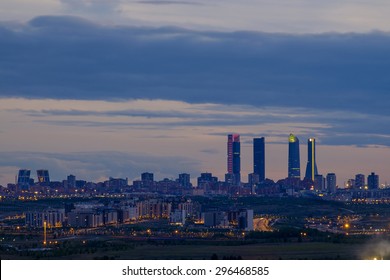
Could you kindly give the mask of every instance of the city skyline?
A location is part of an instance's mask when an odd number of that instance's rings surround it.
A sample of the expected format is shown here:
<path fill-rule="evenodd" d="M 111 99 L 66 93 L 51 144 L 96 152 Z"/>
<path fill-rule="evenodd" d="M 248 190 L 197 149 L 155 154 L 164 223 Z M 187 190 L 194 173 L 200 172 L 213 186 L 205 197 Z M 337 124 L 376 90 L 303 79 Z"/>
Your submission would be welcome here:
<path fill-rule="evenodd" d="M 340 185 L 360 173 L 367 176 L 374 170 L 383 182 L 390 182 L 390 127 L 388 70 L 390 66 L 390 20 L 386 13 L 389 3 L 381 0 L 367 2 L 339 1 L 320 2 L 316 1 L 238 1 L 224 0 L 213 3 L 204 0 L 186 1 L 155 1 L 39 0 L 33 2 L 4 0 L 0 4 L 0 181 L 1 186 L 14 181 L 18 169 L 50 169 L 50 178 L 62 178 L 72 173 L 91 181 L 105 180 L 110 176 L 135 178 L 147 170 L 153 170 L 158 178 L 173 177 L 182 172 L 193 174 L 211 172 L 222 179 L 226 172 L 226 135 L 237 132 L 241 137 L 241 177 L 253 172 L 252 138 L 266 137 L 266 177 L 273 179 L 286 177 L 287 137 L 292 132 L 301 139 L 301 177 L 304 176 L 307 153 L 304 143 L 310 136 L 317 140 L 317 164 L 322 175 L 334 172 Z"/>
<path fill-rule="evenodd" d="M 266 163 L 265 158 L 266 142 L 264 137 L 258 138 L 253 138 L 253 173 L 247 173 L 248 176 L 256 175 L 257 179 L 253 178 L 248 178 L 248 182 L 250 185 L 253 179 L 257 182 L 262 182 L 266 179 L 274 179 L 275 182 L 279 180 L 295 178 L 300 180 L 300 149 L 298 137 L 290 133 L 288 140 L 288 155 L 287 159 L 288 173 L 286 177 L 274 178 L 269 178 L 265 176 Z M 316 185 L 318 175 L 327 184 L 331 185 L 331 189 L 341 188 L 360 187 L 368 186 L 371 189 L 378 189 L 381 184 L 379 180 L 379 176 L 372 172 L 367 177 L 367 183 L 365 183 L 365 174 L 356 174 L 354 179 L 349 179 L 345 181 L 340 185 L 336 184 L 336 174 L 332 172 L 326 174 L 319 174 L 316 162 L 316 151 L 315 138 L 308 138 L 307 145 L 308 158 L 304 180 L 310 180 Z M 221 182 L 223 181 L 229 184 L 239 185 L 247 182 L 241 179 L 240 138 L 240 134 L 228 134 L 227 151 L 226 157 L 227 161 L 227 171 L 224 178 L 212 177 Z M 32 170 L 26 169 L 19 169 L 18 174 L 15 178 L 15 184 L 18 184 L 21 190 L 28 190 L 30 185 L 34 183 L 34 178 L 30 176 Z M 49 186 L 51 181 L 49 174 L 49 170 L 40 169 L 36 171 L 36 183 L 43 185 Z M 144 171 L 141 175 L 130 179 L 151 182 L 155 181 L 153 170 L 148 170 L 152 172 Z M 191 183 L 190 178 L 191 174 L 181 172 L 176 180 L 184 186 L 189 187 Z M 76 176 L 71 174 L 67 176 L 68 186 L 74 186 L 76 182 Z M 210 177 L 206 181 L 211 180 L 212 173 L 201 171 L 200 174 L 206 174 Z M 194 186 L 200 186 L 198 177 L 198 184 L 195 184 L 196 178 L 193 177 Z M 105 179 L 116 179 L 110 175 Z M 163 180 L 167 179 L 171 180 L 175 177 L 170 177 Z M 387 181 L 384 185 L 387 187 Z"/>

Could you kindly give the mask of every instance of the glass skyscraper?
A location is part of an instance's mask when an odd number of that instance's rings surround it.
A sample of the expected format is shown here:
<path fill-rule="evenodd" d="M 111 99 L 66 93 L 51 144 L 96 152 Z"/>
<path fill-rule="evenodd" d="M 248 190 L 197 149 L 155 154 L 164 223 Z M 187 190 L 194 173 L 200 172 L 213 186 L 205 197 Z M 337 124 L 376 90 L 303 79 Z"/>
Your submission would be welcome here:
<path fill-rule="evenodd" d="M 30 170 L 22 169 L 18 171 L 18 177 L 17 181 L 18 185 L 21 190 L 27 190 L 29 189 L 30 181 L 30 175 L 31 171 Z"/>
<path fill-rule="evenodd" d="M 300 179 L 300 155 L 299 144 L 299 140 L 295 135 L 291 134 L 289 136 L 289 145 L 288 166 L 288 178 L 296 178 Z"/>
<path fill-rule="evenodd" d="M 238 184 L 239 183 L 241 182 L 240 173 L 240 135 L 238 134 L 230 134 L 229 136 L 228 134 L 227 151 L 227 173 L 234 176 L 234 183 Z"/>
<path fill-rule="evenodd" d="M 305 179 L 310 179 L 314 182 L 316 174 L 317 176 L 318 174 L 318 172 L 316 162 L 315 138 L 309 138 L 308 141 L 308 160 L 306 170 Z"/>
<path fill-rule="evenodd" d="M 253 173 L 258 175 L 259 176 L 259 180 L 260 182 L 265 180 L 265 141 L 264 137 L 260 137 L 262 138 L 254 138 L 253 141 Z"/>

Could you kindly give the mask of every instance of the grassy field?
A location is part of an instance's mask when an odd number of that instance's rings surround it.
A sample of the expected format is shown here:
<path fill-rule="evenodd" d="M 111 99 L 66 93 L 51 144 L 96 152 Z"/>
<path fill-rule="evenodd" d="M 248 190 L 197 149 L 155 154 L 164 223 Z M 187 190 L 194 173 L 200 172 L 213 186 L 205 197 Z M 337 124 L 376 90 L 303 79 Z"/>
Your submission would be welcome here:
<path fill-rule="evenodd" d="M 131 250 L 119 253 L 106 255 L 121 259 L 209 259 L 216 256 L 220 259 L 238 258 L 250 260 L 251 259 L 255 260 L 260 259 L 348 259 L 354 259 L 358 258 L 359 247 L 355 245 L 341 244 L 311 243 L 304 243 L 286 244 L 281 243 L 277 244 L 255 244 L 235 246 L 193 246 L 189 245 L 161 246 L 146 245 L 141 247 L 137 247 Z"/>

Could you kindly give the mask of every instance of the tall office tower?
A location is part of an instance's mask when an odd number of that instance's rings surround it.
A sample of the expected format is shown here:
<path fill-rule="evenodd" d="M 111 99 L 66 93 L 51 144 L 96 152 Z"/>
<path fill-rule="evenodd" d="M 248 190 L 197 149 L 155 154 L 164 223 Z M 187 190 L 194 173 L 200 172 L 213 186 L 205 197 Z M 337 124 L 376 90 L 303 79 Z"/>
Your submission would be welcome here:
<path fill-rule="evenodd" d="M 254 138 L 253 141 L 253 173 L 258 175 L 259 176 L 259 180 L 260 182 L 265 180 L 265 141 L 264 137 L 260 137 L 262 138 Z"/>
<path fill-rule="evenodd" d="M 180 174 L 179 175 L 178 181 L 181 187 L 185 188 L 189 188 L 191 187 L 190 178 L 190 174 L 184 173 Z"/>
<path fill-rule="evenodd" d="M 20 190 L 28 190 L 30 185 L 30 175 L 31 171 L 30 170 L 22 169 L 20 171 L 19 169 L 17 183 Z"/>
<path fill-rule="evenodd" d="M 306 170 L 305 179 L 311 179 L 314 183 L 315 177 L 315 175 L 318 175 L 318 172 L 316 162 L 315 140 L 315 138 L 309 138 L 308 141 L 308 160 Z"/>
<path fill-rule="evenodd" d="M 37 170 L 37 173 L 38 183 L 42 185 L 49 185 L 50 183 L 49 171 L 47 170 Z"/>
<path fill-rule="evenodd" d="M 296 178 L 300 179 L 300 159 L 299 144 L 299 140 L 295 135 L 291 134 L 289 136 L 289 144 L 288 165 L 288 178 Z"/>
<path fill-rule="evenodd" d="M 373 172 L 369 175 L 368 175 L 367 179 L 368 189 L 378 189 L 379 187 L 379 175 L 377 175 Z"/>
<path fill-rule="evenodd" d="M 241 181 L 240 174 L 240 138 L 239 134 L 230 134 L 229 136 L 228 134 L 227 153 L 227 164 L 228 174 L 232 174 L 234 177 L 234 183 L 238 185 Z"/>
<path fill-rule="evenodd" d="M 326 177 L 326 181 L 327 191 L 330 193 L 335 193 L 337 189 L 336 173 L 328 173 Z"/>
<path fill-rule="evenodd" d="M 363 174 L 359 174 L 355 175 L 355 187 L 361 189 L 363 189 L 365 186 L 365 175 Z"/>

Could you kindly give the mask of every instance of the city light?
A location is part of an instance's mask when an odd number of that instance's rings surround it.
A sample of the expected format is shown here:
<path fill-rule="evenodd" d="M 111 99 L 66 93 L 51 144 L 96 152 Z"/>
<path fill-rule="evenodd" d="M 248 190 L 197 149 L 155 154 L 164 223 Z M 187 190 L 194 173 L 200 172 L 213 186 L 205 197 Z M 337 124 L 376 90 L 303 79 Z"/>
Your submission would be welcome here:
<path fill-rule="evenodd" d="M 156 180 L 152 172 L 141 173 L 141 180 L 136 179 L 131 183 L 127 179 L 111 177 L 103 182 L 88 182 L 71 177 L 77 186 L 69 187 L 67 180 L 62 182 L 49 181 L 48 175 L 42 182 L 34 183 L 25 173 L 22 179 L 31 183 L 22 190 L 15 187 L 12 192 L 2 195 L 2 202 L 15 201 L 20 204 L 40 200 L 39 207 L 29 209 L 22 213 L 10 213 L 1 221 L 6 224 L 5 228 L 12 237 L 12 246 L 20 240 L 20 232 L 34 238 L 35 233 L 41 242 L 43 227 L 43 241 L 37 250 L 53 251 L 69 243 L 78 242 L 84 249 L 92 247 L 89 239 L 103 240 L 107 238 L 113 242 L 126 240 L 143 243 L 152 241 L 158 243 L 162 240 L 168 244 L 170 239 L 186 244 L 187 240 L 207 241 L 244 242 L 255 240 L 279 242 L 282 235 L 285 243 L 305 243 L 314 242 L 326 234 L 325 243 L 342 238 L 346 239 L 368 235 L 384 235 L 390 232 L 387 220 L 376 222 L 385 216 L 379 211 L 368 217 L 354 207 L 374 207 L 390 203 L 390 189 L 376 188 L 378 176 L 372 171 L 370 184 L 364 184 L 363 175 L 356 175 L 359 180 L 348 180 L 349 189 L 338 189 L 336 183 L 336 173 L 328 173 L 326 177 L 317 173 L 315 161 L 314 138 L 309 139 L 310 146 L 306 173 L 308 177 L 301 180 L 300 175 L 298 138 L 293 135 L 289 137 L 288 177 L 277 181 L 269 179 L 259 179 L 265 168 L 263 159 L 265 142 L 263 138 L 255 138 L 257 147 L 252 149 L 257 160 L 253 167 L 256 172 L 248 175 L 248 183 L 236 179 L 240 177 L 240 145 L 238 133 L 231 140 L 233 154 L 231 156 L 233 173 L 228 172 L 222 181 L 209 172 L 201 173 L 194 186 L 188 173 L 179 174 L 178 178 Z M 283 234 L 286 227 L 289 232 Z"/>

